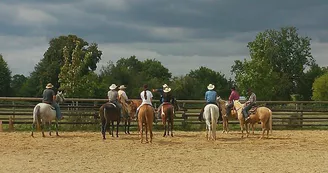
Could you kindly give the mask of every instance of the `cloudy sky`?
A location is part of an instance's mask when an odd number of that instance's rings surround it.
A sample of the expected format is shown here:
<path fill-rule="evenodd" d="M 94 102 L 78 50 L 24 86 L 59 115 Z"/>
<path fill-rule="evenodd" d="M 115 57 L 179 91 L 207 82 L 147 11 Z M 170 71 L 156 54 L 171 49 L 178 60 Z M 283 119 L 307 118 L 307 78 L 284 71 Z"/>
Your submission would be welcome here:
<path fill-rule="evenodd" d="M 84 39 L 90 43 L 95 42 L 99 44 L 99 48 L 104 52 L 98 68 L 105 64 L 110 60 L 115 62 L 122 57 L 128 57 L 135 54 L 140 61 L 149 58 L 158 60 L 172 72 L 174 76 L 186 74 L 191 70 L 196 69 L 200 66 L 206 66 L 216 71 L 220 71 L 230 78 L 230 68 L 237 59 L 241 60 L 249 57 L 248 50 L 246 44 L 254 39 L 256 34 L 267 29 L 278 29 L 285 26 L 296 26 L 299 30 L 299 35 L 312 37 L 312 53 L 317 62 L 322 66 L 328 66 L 328 24 L 327 20 L 328 12 L 328 0 L 322 0 L 193 0 L 47 0 L 0 0 L 0 52 L 4 57 L 13 73 L 28 75 L 33 71 L 35 64 L 39 62 L 47 48 L 50 39 L 62 35 L 74 34 Z"/>

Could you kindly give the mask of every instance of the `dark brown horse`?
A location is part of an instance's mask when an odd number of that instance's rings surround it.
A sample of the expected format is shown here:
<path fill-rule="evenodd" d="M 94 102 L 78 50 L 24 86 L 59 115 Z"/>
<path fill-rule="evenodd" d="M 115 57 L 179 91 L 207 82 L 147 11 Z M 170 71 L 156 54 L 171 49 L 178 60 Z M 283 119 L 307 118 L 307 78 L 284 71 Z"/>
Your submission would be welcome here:
<path fill-rule="evenodd" d="M 121 120 L 120 114 L 120 110 L 112 103 L 106 103 L 102 105 L 99 110 L 99 114 L 101 121 L 101 130 L 103 138 L 104 139 L 106 139 L 105 134 L 107 129 L 107 125 L 110 124 L 112 125 L 112 128 L 110 128 L 109 133 L 113 137 L 114 137 L 113 133 L 114 125 L 114 121 L 116 121 L 116 137 L 118 137 L 118 132 L 119 124 Z"/>
<path fill-rule="evenodd" d="M 166 133 L 169 137 L 169 132 L 171 129 L 171 135 L 173 138 L 173 125 L 174 113 L 174 109 L 173 105 L 169 102 L 164 102 L 164 103 L 161 110 L 162 110 L 161 112 L 161 116 L 164 127 L 164 132 L 163 137 L 167 136 L 166 135 Z"/>

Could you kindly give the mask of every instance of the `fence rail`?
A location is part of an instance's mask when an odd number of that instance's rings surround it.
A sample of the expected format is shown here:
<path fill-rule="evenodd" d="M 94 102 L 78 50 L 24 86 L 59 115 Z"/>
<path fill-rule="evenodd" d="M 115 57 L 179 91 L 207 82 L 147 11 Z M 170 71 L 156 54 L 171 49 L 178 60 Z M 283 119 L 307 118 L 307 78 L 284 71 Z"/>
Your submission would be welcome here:
<path fill-rule="evenodd" d="M 284 128 L 326 126 L 328 127 L 328 101 L 258 101 L 256 104 L 266 106 L 272 110 L 273 114 L 273 126 Z M 76 125 L 83 124 L 99 124 L 99 120 L 95 119 L 96 116 L 97 118 L 99 107 L 108 100 L 106 99 L 98 99 L 76 98 L 67 98 L 61 106 L 61 109 L 65 119 L 59 123 L 62 124 Z M 11 121 L 15 124 L 30 124 L 32 121 L 32 117 L 33 107 L 43 99 L 39 98 L 12 97 L 0 97 L 0 120 L 3 124 L 7 124 Z M 175 126 L 180 126 L 184 127 L 190 125 L 199 124 L 203 124 L 203 122 L 199 122 L 197 118 L 201 109 L 204 104 L 204 100 L 177 100 L 178 104 L 187 110 L 177 111 L 176 113 L 175 122 Z M 229 121 L 229 124 L 238 124 L 236 120 Z M 154 100 L 154 106 L 158 106 L 158 100 Z M 132 125 L 136 126 L 136 122 L 132 122 Z"/>

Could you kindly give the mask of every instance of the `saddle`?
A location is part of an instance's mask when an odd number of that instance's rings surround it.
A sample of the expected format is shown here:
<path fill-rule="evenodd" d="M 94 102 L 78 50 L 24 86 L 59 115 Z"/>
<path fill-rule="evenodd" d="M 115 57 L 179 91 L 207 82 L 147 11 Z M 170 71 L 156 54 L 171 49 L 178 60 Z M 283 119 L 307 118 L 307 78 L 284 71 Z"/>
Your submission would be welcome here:
<path fill-rule="evenodd" d="M 111 105 L 113 105 L 116 109 L 117 107 L 117 105 L 116 104 L 112 102 L 109 102 L 106 104 Z"/>
<path fill-rule="evenodd" d="M 253 105 L 249 111 L 249 113 L 255 113 L 258 107 L 259 106 L 254 105 L 254 107 Z"/>

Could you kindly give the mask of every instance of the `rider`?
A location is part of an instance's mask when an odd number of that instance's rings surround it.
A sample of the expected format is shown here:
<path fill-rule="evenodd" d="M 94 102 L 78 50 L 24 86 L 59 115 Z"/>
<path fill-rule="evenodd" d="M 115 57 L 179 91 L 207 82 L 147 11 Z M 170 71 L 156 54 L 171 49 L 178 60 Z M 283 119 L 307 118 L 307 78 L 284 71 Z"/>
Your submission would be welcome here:
<path fill-rule="evenodd" d="M 151 90 L 154 92 L 159 92 L 160 94 L 160 104 L 162 104 L 164 100 L 163 96 L 164 92 L 163 90 L 169 86 L 167 84 L 163 84 L 162 88 L 156 89 Z"/>
<path fill-rule="evenodd" d="M 140 96 L 142 100 L 142 102 L 138 108 L 137 109 L 135 117 L 137 118 L 138 116 L 138 114 L 140 107 L 146 104 L 153 106 L 152 105 L 152 100 L 153 96 L 152 92 L 148 90 L 148 86 L 146 83 L 143 87 L 144 90 L 140 93 Z M 154 120 L 155 122 L 155 117 Z"/>
<path fill-rule="evenodd" d="M 244 104 L 247 105 L 243 108 L 242 112 L 244 116 L 246 122 L 249 118 L 248 115 L 248 111 L 253 107 L 251 106 L 255 106 L 256 102 L 256 96 L 254 92 L 253 93 L 250 87 L 248 90 L 248 92 L 249 98 L 247 102 Z"/>
<path fill-rule="evenodd" d="M 55 109 L 56 111 L 56 118 L 59 120 L 63 119 L 63 115 L 62 117 L 59 105 L 56 102 L 56 97 L 55 93 L 53 89 L 53 85 L 50 83 L 49 82 L 46 86 L 46 88 L 43 92 L 43 98 L 42 102 L 45 103 L 52 105 Z"/>
<path fill-rule="evenodd" d="M 233 103 L 234 105 L 233 101 L 235 100 L 239 100 L 239 96 L 240 97 L 238 92 L 236 90 L 235 86 L 232 86 L 231 89 L 231 93 L 229 97 L 229 103 L 226 108 L 226 115 L 225 115 L 226 117 L 230 116 L 232 107 L 234 106 Z"/>
<path fill-rule="evenodd" d="M 117 87 L 116 84 L 113 84 L 109 87 L 110 91 L 108 91 L 108 99 L 109 103 L 113 103 L 118 107 L 120 116 L 122 117 L 121 111 L 122 107 L 122 106 L 118 101 L 118 92 L 116 91 Z"/>
<path fill-rule="evenodd" d="M 122 84 L 119 88 L 118 95 L 118 100 L 122 105 L 122 106 L 125 111 L 126 113 L 127 111 L 127 103 L 129 103 L 128 97 L 125 91 L 123 91 L 127 88 L 123 85 Z"/>
<path fill-rule="evenodd" d="M 201 120 L 202 119 L 205 106 L 209 104 L 214 104 L 218 106 L 216 102 L 217 96 L 217 92 L 213 90 L 216 87 L 212 84 L 209 84 L 207 87 L 208 91 L 206 91 L 205 96 L 205 100 L 206 102 L 204 106 L 201 111 L 200 115 L 199 116 L 199 120 Z"/>
<path fill-rule="evenodd" d="M 167 88 L 163 89 L 163 101 L 161 105 L 159 106 L 157 110 L 158 110 L 158 116 L 159 120 L 161 118 L 161 114 L 162 110 L 161 111 L 162 106 L 166 103 L 170 103 L 173 97 L 172 96 L 171 91 L 170 93 L 171 89 L 172 88 L 166 87 Z"/>

